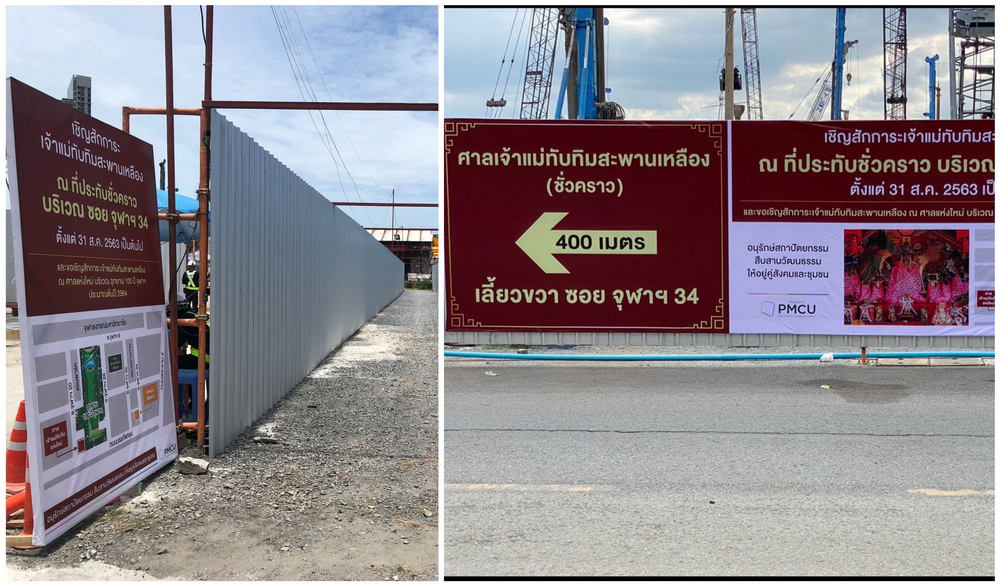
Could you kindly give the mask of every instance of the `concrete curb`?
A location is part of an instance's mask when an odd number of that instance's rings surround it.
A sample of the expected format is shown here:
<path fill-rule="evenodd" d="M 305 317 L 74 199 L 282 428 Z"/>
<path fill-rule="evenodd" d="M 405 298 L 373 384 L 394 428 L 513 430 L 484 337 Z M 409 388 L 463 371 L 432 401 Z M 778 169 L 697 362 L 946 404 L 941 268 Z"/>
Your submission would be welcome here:
<path fill-rule="evenodd" d="M 902 366 L 906 367 L 919 366 L 946 367 L 971 367 L 986 366 L 993 367 L 996 359 L 988 358 L 960 357 L 936 357 L 932 358 L 881 358 L 870 361 L 878 366 Z"/>

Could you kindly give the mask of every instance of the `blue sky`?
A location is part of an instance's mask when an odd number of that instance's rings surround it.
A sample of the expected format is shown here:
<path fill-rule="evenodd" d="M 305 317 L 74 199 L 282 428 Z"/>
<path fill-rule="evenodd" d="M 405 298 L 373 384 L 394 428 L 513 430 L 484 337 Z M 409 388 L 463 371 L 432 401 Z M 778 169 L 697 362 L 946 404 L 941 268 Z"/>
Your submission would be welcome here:
<path fill-rule="evenodd" d="M 725 48 L 725 8 L 607 8 L 604 15 L 610 22 L 607 28 L 609 99 L 623 105 L 628 120 L 657 119 L 721 119 L 719 83 Z M 785 8 L 757 8 L 757 29 L 764 119 L 804 119 L 810 98 L 797 109 L 833 57 L 835 42 L 835 8 Z M 444 56 L 444 112 L 447 117 L 486 117 L 486 100 L 491 98 L 505 54 L 515 18 L 522 22 L 517 9 L 445 9 L 443 24 Z M 844 91 L 843 104 L 851 120 L 883 119 L 883 9 L 847 7 L 845 40 L 859 40 L 848 54 L 847 70 L 853 79 Z M 949 117 L 948 8 L 912 8 L 907 8 L 908 57 L 907 70 L 907 119 L 919 119 L 928 111 L 929 87 L 928 66 L 924 58 L 940 54 L 937 66 L 938 85 L 942 90 L 942 118 Z M 516 65 L 504 95 L 508 103 L 500 118 L 517 118 L 527 34 L 518 26 L 510 43 Z M 744 72 L 739 10 L 736 17 L 736 65 Z M 562 39 L 560 35 L 553 87 L 557 90 L 562 70 Z M 737 102 L 746 100 L 739 92 Z"/>
<path fill-rule="evenodd" d="M 439 102 L 438 6 L 318 6 L 216 5 L 214 14 L 213 99 L 221 100 L 393 102 Z M 331 201 L 390 202 L 393 188 L 397 202 L 436 202 L 438 194 L 438 113 L 324 111 L 322 115 L 300 111 L 221 110 L 222 114 Z M 64 97 L 73 74 L 87 75 L 93 79 L 93 116 L 120 129 L 122 106 L 163 107 L 165 103 L 163 6 L 73 6 L 6 6 L 6 74 L 58 99 Z M 179 108 L 200 106 L 204 87 L 204 48 L 199 5 L 173 6 L 174 105 Z M 194 196 L 198 181 L 198 123 L 195 117 L 176 118 L 176 184 L 182 194 Z M 157 164 L 166 157 L 164 116 L 132 117 L 132 133 L 153 145 Z M 437 228 L 437 208 L 398 208 L 394 225 L 412 228 Z M 388 228 L 391 222 L 390 208 L 343 208 L 365 227 Z M 304 98 L 284 46 L 278 22 L 299 53 L 292 55 L 310 84 L 313 98 Z M 325 119 L 337 149 L 328 148 L 316 127 L 323 129 Z"/>

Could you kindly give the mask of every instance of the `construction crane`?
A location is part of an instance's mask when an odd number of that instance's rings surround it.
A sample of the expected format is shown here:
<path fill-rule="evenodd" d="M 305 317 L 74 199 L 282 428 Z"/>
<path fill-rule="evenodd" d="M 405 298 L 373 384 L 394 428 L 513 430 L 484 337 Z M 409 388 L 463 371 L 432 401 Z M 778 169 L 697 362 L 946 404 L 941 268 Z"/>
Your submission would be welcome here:
<path fill-rule="evenodd" d="M 603 15 L 604 8 L 533 8 L 531 17 L 520 110 L 520 119 L 545 119 L 548 115 L 558 34 L 561 25 L 565 38 L 566 63 L 558 95 L 555 118 L 562 118 L 563 104 L 567 106 L 567 117 L 571 119 L 624 119 L 624 111 L 618 104 L 603 100 L 607 91 L 605 80 L 604 27 L 607 23 Z M 507 100 L 501 95 L 498 99 L 496 87 L 493 97 L 486 101 L 488 112 L 498 112 L 507 106 Z M 505 52 L 498 81 L 503 75 L 504 64 L 509 63 Z M 515 13 L 515 26 L 519 17 Z"/>
<path fill-rule="evenodd" d="M 937 98 L 936 75 L 936 63 L 940 56 L 936 54 L 934 56 L 924 58 L 929 65 L 929 101 L 928 112 L 924 113 L 929 119 L 934 120 L 938 118 L 938 110 L 936 106 Z"/>
<path fill-rule="evenodd" d="M 831 64 L 818 81 L 821 82 L 820 89 L 811 106 L 807 116 L 807 120 L 812 121 L 817 121 L 822 119 L 827 109 L 830 105 L 834 87 L 835 68 Z M 843 43 L 842 54 L 845 58 L 850 48 L 859 42 L 855 40 L 853 41 L 847 41 Z"/>
<path fill-rule="evenodd" d="M 744 57 L 744 69 L 746 82 L 747 116 L 749 120 L 763 120 L 762 105 L 757 29 L 756 8 L 741 8 L 741 15 Z"/>
<path fill-rule="evenodd" d="M 532 11 L 520 113 L 520 119 L 547 119 L 555 56 L 560 9 L 555 8 L 536 8 Z"/>
<path fill-rule="evenodd" d="M 846 8 L 836 8 L 836 27 L 835 44 L 833 68 L 834 74 L 832 80 L 832 105 L 831 120 L 840 120 L 843 112 L 842 107 L 843 83 L 844 78 L 843 71 L 844 64 L 848 48 L 845 44 L 844 36 L 846 31 Z M 844 46 L 843 53 L 839 50 Z"/>
<path fill-rule="evenodd" d="M 563 103 L 567 105 L 567 114 L 569 119 L 605 119 L 620 120 L 625 118 L 625 111 L 616 103 L 603 100 L 607 90 L 603 27 L 607 24 L 603 8 L 562 8 L 560 12 L 560 20 L 565 32 L 566 62 L 556 106 L 555 119 L 561 118 Z"/>
<path fill-rule="evenodd" d="M 560 9 L 565 36 L 566 62 L 556 106 L 555 119 L 562 118 L 563 104 L 567 103 L 567 117 L 571 119 L 597 119 L 596 107 L 598 78 L 603 76 L 603 53 L 597 50 L 603 36 L 603 21 L 599 27 L 596 20 L 599 15 L 603 18 L 603 9 L 585 8 Z M 603 93 L 603 86 L 599 92 Z"/>
<path fill-rule="evenodd" d="M 833 104 L 832 120 L 841 120 L 842 109 L 843 64 L 848 54 L 849 49 L 858 43 L 858 40 L 850 41 L 844 41 L 844 35 L 846 28 L 846 9 L 838 8 L 836 14 L 835 49 L 833 61 L 813 85 L 820 84 L 820 88 L 807 114 L 807 121 L 816 121 L 822 119 L 828 107 Z M 851 77 L 848 72 L 846 82 L 850 82 Z"/>
<path fill-rule="evenodd" d="M 906 120 L 906 93 L 907 36 L 906 25 L 906 8 L 883 8 L 884 76 L 884 120 Z"/>
<path fill-rule="evenodd" d="M 951 69 L 950 73 L 951 95 L 951 119 L 978 118 L 992 120 L 995 116 L 995 92 L 994 87 L 995 7 L 990 7 L 950 9 L 949 33 Z"/>

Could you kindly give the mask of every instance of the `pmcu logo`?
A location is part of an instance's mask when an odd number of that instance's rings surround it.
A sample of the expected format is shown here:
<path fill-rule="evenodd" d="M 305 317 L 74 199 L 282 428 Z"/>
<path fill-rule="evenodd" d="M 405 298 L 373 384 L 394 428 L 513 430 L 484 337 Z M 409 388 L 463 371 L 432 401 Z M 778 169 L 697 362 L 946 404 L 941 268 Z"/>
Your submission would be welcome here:
<path fill-rule="evenodd" d="M 769 317 L 808 317 L 815 316 L 817 312 L 817 307 L 815 304 L 799 303 L 777 303 L 770 301 L 763 301 L 761 308 L 761 313 Z"/>

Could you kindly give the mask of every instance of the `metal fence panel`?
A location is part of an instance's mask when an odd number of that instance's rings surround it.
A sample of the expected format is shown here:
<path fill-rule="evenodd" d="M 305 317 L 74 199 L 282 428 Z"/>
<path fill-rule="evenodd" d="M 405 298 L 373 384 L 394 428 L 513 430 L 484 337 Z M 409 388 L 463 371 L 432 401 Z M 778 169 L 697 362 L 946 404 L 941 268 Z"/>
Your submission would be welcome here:
<path fill-rule="evenodd" d="M 698 334 L 676 333 L 627 333 L 541 332 L 537 333 L 517 332 L 477 332 L 444 332 L 444 343 L 459 345 L 482 345 L 643 346 L 716 347 L 797 347 L 813 349 L 818 348 L 840 351 L 856 350 L 864 345 L 870 350 L 883 349 L 939 349 L 943 350 L 994 349 L 995 339 L 991 336 L 877 336 L 762 334 Z"/>
<path fill-rule="evenodd" d="M 217 455 L 302 380 L 316 365 L 367 321 L 403 292 L 403 263 L 350 218 L 218 113 L 212 112 L 211 147 L 211 327 L 209 380 L 209 457 Z"/>

